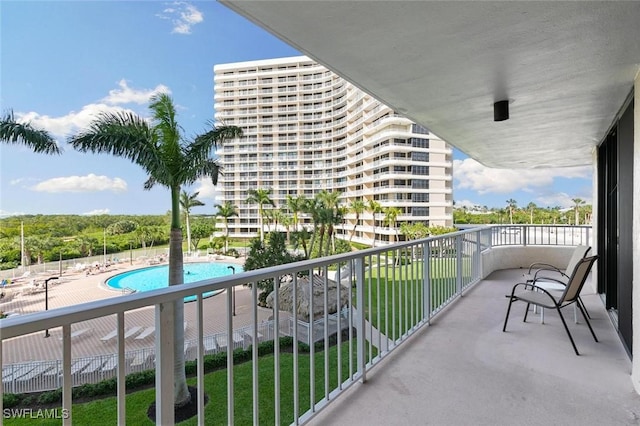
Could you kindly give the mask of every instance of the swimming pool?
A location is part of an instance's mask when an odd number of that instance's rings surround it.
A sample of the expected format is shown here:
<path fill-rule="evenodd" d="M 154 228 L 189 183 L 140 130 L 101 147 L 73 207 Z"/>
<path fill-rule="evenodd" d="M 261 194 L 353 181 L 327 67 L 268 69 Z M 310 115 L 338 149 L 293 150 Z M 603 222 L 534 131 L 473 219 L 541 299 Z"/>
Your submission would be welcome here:
<path fill-rule="evenodd" d="M 129 289 L 138 292 L 142 292 L 167 287 L 168 285 L 168 265 L 160 265 L 131 271 L 116 275 L 106 281 L 106 285 L 113 289 L 120 290 Z M 236 264 L 218 263 L 184 263 L 184 283 L 190 283 L 207 279 L 230 275 L 234 272 L 229 267 L 234 267 L 236 272 L 243 272 L 242 266 Z M 215 295 L 223 290 L 216 291 L 208 292 L 203 295 L 205 298 Z M 195 301 L 195 296 L 184 297 L 185 302 Z"/>

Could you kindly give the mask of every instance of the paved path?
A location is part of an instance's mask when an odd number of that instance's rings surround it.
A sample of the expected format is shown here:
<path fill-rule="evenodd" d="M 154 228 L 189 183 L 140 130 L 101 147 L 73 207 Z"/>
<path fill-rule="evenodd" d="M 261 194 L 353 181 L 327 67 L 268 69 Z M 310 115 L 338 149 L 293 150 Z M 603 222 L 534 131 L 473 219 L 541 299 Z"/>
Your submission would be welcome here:
<path fill-rule="evenodd" d="M 104 284 L 107 279 L 120 273 L 149 266 L 145 264 L 121 264 L 110 267 L 107 272 L 87 276 L 83 273 L 64 273 L 59 284 L 52 280 L 49 284 L 49 309 L 83 303 L 123 295 L 120 291 L 109 290 Z M 3 341 L 2 364 L 30 361 L 62 359 L 61 328 L 49 330 L 51 337 L 45 338 L 42 332 Z M 72 357 L 116 353 L 116 338 L 106 343 L 99 339 L 116 329 L 116 319 L 114 315 L 83 322 L 72 325 L 72 331 L 88 328 L 91 330 L 72 341 Z M 204 314 L 204 336 L 226 330 L 226 298 L 224 293 L 203 300 Z M 45 307 L 45 292 L 41 291 L 31 294 L 22 294 L 7 302 L 0 303 L 0 310 L 6 312 L 16 312 L 22 315 L 43 311 Z M 245 287 L 236 287 L 236 315 L 234 319 L 234 328 L 249 325 L 251 320 L 251 291 Z M 148 327 L 154 325 L 154 307 L 148 307 L 125 313 L 125 330 L 135 326 Z M 189 325 L 185 334 L 185 339 L 196 338 L 196 303 L 185 303 L 185 320 Z M 136 340 L 132 337 L 126 340 L 126 351 L 148 348 L 154 345 L 153 334 L 142 340 Z M 258 308 L 258 322 L 268 318 L 272 312 L 268 309 Z M 22 285 L 10 284 L 15 289 L 28 287 L 29 282 L 25 281 Z M 42 281 L 50 275 L 35 275 L 36 281 Z M 239 263 L 226 259 L 220 261 L 227 263 Z"/>

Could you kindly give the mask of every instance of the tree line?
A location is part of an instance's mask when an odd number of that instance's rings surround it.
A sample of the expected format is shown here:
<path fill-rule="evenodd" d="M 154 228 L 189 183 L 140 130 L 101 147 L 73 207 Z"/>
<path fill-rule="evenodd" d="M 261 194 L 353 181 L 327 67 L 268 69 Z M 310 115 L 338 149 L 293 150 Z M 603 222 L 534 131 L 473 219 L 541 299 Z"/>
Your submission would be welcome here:
<path fill-rule="evenodd" d="M 455 224 L 541 224 L 564 225 L 577 225 L 590 224 L 592 219 L 592 206 L 588 204 L 582 198 L 572 198 L 573 207 L 563 209 L 559 206 L 549 207 L 540 207 L 531 201 L 525 206 L 519 207 L 517 201 L 513 199 L 506 200 L 505 208 L 489 208 L 485 206 L 461 206 L 454 204 L 453 218 Z"/>

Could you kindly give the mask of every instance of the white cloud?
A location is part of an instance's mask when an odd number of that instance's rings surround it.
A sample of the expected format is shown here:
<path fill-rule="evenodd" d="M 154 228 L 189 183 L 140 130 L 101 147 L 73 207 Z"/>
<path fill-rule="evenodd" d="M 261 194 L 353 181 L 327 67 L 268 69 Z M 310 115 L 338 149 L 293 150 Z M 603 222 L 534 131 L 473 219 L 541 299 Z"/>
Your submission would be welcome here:
<path fill-rule="evenodd" d="M 535 201 L 538 204 L 542 206 L 548 206 L 552 207 L 559 206 L 562 208 L 572 208 L 576 204 L 571 200 L 576 198 L 580 198 L 585 201 L 586 204 L 592 204 L 591 198 L 571 196 L 563 192 L 558 193 L 547 194 L 537 197 Z"/>
<path fill-rule="evenodd" d="M 23 215 L 26 213 L 20 212 L 11 212 L 3 210 L 0 209 L 0 217 L 18 216 Z"/>
<path fill-rule="evenodd" d="M 111 106 L 101 103 L 85 105 L 79 112 L 73 111 L 64 116 L 56 117 L 51 117 L 47 115 L 41 115 L 35 112 L 21 113 L 15 113 L 20 122 L 31 122 L 35 127 L 45 129 L 53 135 L 62 138 L 79 129 L 86 128 L 100 113 L 113 113 L 123 111 L 130 111 L 119 107 Z"/>
<path fill-rule="evenodd" d="M 87 212 L 81 214 L 87 216 L 100 215 L 104 215 L 109 214 L 110 210 L 108 209 L 98 209 Z"/>
<path fill-rule="evenodd" d="M 194 191 L 199 193 L 198 198 L 201 199 L 205 199 L 217 202 L 220 195 L 220 191 L 212 183 L 210 178 L 200 178 L 197 182 Z"/>
<path fill-rule="evenodd" d="M 16 117 L 19 122 L 30 122 L 36 127 L 44 129 L 51 133 L 54 137 L 63 138 L 77 130 L 85 128 L 102 113 L 135 112 L 130 109 L 123 108 L 117 105 L 128 104 L 143 104 L 147 102 L 152 95 L 162 92 L 166 93 L 170 93 L 169 88 L 161 84 L 152 89 L 134 89 L 129 87 L 126 80 L 122 79 L 117 83 L 120 88 L 111 90 L 108 95 L 102 99 L 97 103 L 93 103 L 83 106 L 79 112 L 73 111 L 63 116 L 57 117 L 51 117 L 47 115 L 42 115 L 36 112 L 30 112 L 24 113 L 16 112 Z"/>
<path fill-rule="evenodd" d="M 185 35 L 190 34 L 193 26 L 204 21 L 204 15 L 196 7 L 189 3 L 185 2 L 173 2 L 170 7 L 165 8 L 161 13 L 157 15 L 159 18 L 170 20 L 173 26 L 172 33 L 183 34 Z"/>
<path fill-rule="evenodd" d="M 124 192 L 127 190 L 127 183 L 122 179 L 117 177 L 112 179 L 106 176 L 98 176 L 94 174 L 90 174 L 86 176 L 76 176 L 60 177 L 54 178 L 41 182 L 29 189 L 39 192 L 55 193 L 66 192 L 97 192 L 101 191 Z"/>
<path fill-rule="evenodd" d="M 121 79 L 118 83 L 119 88 L 110 90 L 108 96 L 101 100 L 104 102 L 111 105 L 116 105 L 134 103 L 141 105 L 147 103 L 152 95 L 159 93 L 171 93 L 168 87 L 162 84 L 158 85 L 153 89 L 135 89 L 128 87 L 127 81 L 125 79 Z"/>
<path fill-rule="evenodd" d="M 530 191 L 535 188 L 551 187 L 555 178 L 590 178 L 592 171 L 591 166 L 564 168 L 534 169 L 499 169 L 489 168 L 472 159 L 453 160 L 453 175 L 457 188 L 474 190 L 480 194 L 493 193 L 507 193 L 521 190 Z"/>

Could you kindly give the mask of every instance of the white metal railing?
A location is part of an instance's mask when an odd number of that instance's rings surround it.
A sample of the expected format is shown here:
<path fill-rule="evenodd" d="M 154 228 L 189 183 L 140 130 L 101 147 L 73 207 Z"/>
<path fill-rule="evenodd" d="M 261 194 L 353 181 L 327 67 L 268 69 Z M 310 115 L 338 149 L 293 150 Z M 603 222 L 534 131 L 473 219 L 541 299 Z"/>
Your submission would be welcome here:
<path fill-rule="evenodd" d="M 125 375 L 136 368 L 156 368 L 156 419 L 159 424 L 173 424 L 173 354 L 198 361 L 197 379 L 198 395 L 204 395 L 204 377 L 203 356 L 214 351 L 227 351 L 227 423 L 234 423 L 234 401 L 239 392 L 249 392 L 253 401 L 253 422 L 258 423 L 259 381 L 274 381 L 275 389 L 273 404 L 259 410 L 272 410 L 276 423 L 304 423 L 354 383 L 366 380 L 367 371 L 387 356 L 434 316 L 482 278 L 482 251 L 494 245 L 511 244 L 532 244 L 533 240 L 545 244 L 578 244 L 578 234 L 570 238 L 569 226 L 562 240 L 544 239 L 544 228 L 521 231 L 527 238 L 502 239 L 504 226 L 471 229 L 441 236 L 273 267 L 146 292 L 138 293 L 1 320 L 0 363 L 3 346 L 12 344 L 9 339 L 58 327 L 62 328 L 63 360 L 38 365 L 27 373 L 12 366 L 5 372 L 3 363 L 3 387 L 7 392 L 20 391 L 26 382 L 36 380 L 62 388 L 62 408 L 71 413 L 71 389 L 83 374 L 95 378 L 109 375 L 117 378 L 117 418 L 121 424 L 125 419 Z M 268 340 L 282 335 L 293 335 L 293 350 L 290 356 L 293 367 L 292 401 L 283 401 L 280 365 L 282 354 L 278 345 L 274 345 L 274 368 L 265 378 L 256 349 L 252 353 L 252 386 L 248 389 L 234 389 L 234 347 L 248 348 L 249 335 Z M 83 359 L 71 359 L 71 324 L 116 314 L 117 321 L 117 353 L 100 358 L 93 357 L 90 366 Z M 156 347 L 137 353 L 124 352 L 124 313 L 148 306 L 155 307 Z M 203 336 L 203 294 L 216 290 L 226 290 L 216 297 L 226 297 L 226 329 L 213 336 Z M 174 320 L 182 321 L 181 309 L 184 297 L 196 295 L 196 339 L 185 342 L 174 340 Z M 257 322 L 258 284 L 270 280 L 278 287 L 289 286 L 289 293 L 273 292 L 273 321 L 268 325 Z M 251 284 L 251 323 L 242 329 L 234 327 L 232 288 Z M 286 305 L 297 306 L 305 300 L 314 326 L 296 310 L 290 312 Z M 314 334 L 308 355 L 299 353 L 299 341 L 310 342 L 309 334 Z M 205 424 L 204 401 L 199 397 L 198 424 Z M 318 395 L 315 386 L 302 386 L 305 381 L 323 385 Z M 577 226 L 581 235 L 589 230 Z M 330 384 L 335 377 L 339 378 L 334 386 Z M 301 400 L 311 401 L 302 407 Z M 70 416 L 63 423 L 71 424 Z"/>

